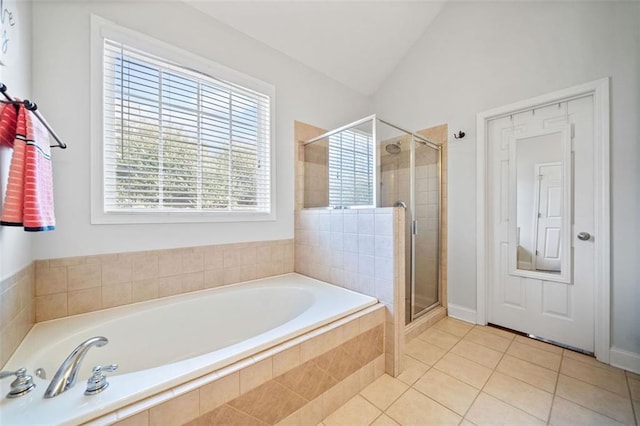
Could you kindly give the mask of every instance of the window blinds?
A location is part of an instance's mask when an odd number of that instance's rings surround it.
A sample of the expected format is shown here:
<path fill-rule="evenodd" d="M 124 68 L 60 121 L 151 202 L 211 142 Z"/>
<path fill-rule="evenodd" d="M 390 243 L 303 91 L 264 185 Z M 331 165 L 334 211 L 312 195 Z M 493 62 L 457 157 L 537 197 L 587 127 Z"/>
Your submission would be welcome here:
<path fill-rule="evenodd" d="M 111 40 L 104 40 L 104 200 L 105 212 L 269 212 L 270 208 L 270 96 L 184 68 Z"/>
<path fill-rule="evenodd" d="M 329 204 L 333 207 L 362 206 L 373 206 L 373 164 L 374 158 L 372 138 L 369 134 L 355 130 L 346 130 L 329 137 Z"/>

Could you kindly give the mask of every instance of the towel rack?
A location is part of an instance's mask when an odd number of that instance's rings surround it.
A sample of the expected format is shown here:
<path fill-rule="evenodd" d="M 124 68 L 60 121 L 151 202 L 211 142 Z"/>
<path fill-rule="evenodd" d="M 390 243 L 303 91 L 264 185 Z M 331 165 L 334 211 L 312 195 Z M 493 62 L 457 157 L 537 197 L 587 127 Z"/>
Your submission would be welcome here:
<path fill-rule="evenodd" d="M 7 93 L 7 89 L 6 84 L 0 83 L 0 91 L 7 100 L 0 100 L 0 103 L 8 103 L 16 105 L 22 104 L 25 108 L 33 113 L 36 117 L 44 126 L 57 143 L 56 145 L 51 145 L 51 147 L 58 147 L 64 149 L 68 148 L 66 144 L 62 142 L 55 132 L 49 125 L 41 114 L 37 110 L 37 106 L 35 103 L 28 100 L 21 101 L 17 101 L 11 98 Z"/>

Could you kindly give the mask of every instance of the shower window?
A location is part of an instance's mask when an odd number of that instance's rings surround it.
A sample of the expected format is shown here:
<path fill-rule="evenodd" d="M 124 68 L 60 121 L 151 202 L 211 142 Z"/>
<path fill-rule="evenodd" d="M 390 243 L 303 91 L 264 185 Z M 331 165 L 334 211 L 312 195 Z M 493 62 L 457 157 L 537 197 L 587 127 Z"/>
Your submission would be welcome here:
<path fill-rule="evenodd" d="M 374 182 L 374 149 L 372 135 L 358 130 L 346 130 L 329 137 L 329 160 L 328 164 L 329 172 L 329 205 L 333 207 L 356 206 L 374 206 L 374 200 L 373 188 Z"/>

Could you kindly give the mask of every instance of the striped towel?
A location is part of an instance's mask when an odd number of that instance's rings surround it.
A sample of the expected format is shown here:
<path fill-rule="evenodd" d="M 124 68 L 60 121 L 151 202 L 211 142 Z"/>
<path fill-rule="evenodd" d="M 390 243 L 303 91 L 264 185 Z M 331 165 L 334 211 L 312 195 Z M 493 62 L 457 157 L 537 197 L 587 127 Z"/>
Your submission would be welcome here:
<path fill-rule="evenodd" d="M 17 114 L 17 109 L 15 105 L 11 104 L 3 104 L 0 113 L 0 146 L 4 146 L 13 147 L 16 134 Z"/>
<path fill-rule="evenodd" d="M 13 226 L 24 226 L 25 231 L 47 231 L 55 229 L 52 180 L 52 168 L 48 133 L 39 120 L 33 118 L 32 113 L 20 105 L 18 115 L 14 145 L 14 150 L 11 162 L 3 212 L 0 221 L 0 225 Z"/>

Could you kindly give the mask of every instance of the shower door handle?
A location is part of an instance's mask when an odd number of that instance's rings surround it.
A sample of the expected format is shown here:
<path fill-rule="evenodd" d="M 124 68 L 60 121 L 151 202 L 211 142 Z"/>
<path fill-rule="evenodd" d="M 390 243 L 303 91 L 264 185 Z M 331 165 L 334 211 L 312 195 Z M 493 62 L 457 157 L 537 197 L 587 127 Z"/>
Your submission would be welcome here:
<path fill-rule="evenodd" d="M 413 235 L 417 235 L 418 233 L 418 225 L 416 220 L 413 220 L 412 223 L 412 233 Z"/>

